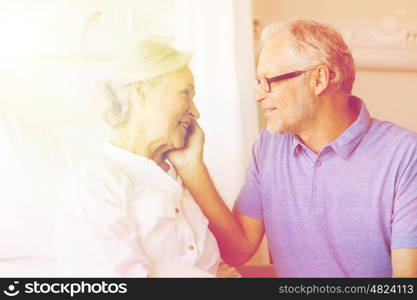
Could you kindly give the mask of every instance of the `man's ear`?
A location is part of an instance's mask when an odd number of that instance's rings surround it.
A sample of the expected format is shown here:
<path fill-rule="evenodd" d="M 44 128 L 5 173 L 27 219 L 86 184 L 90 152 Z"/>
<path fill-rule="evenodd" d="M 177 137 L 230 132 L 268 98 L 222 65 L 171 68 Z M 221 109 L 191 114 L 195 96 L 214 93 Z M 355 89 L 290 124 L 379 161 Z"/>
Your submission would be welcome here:
<path fill-rule="evenodd" d="M 330 83 L 330 71 L 328 67 L 323 65 L 318 65 L 315 69 L 312 75 L 313 85 L 313 90 L 315 95 L 318 96 L 323 93 Z"/>

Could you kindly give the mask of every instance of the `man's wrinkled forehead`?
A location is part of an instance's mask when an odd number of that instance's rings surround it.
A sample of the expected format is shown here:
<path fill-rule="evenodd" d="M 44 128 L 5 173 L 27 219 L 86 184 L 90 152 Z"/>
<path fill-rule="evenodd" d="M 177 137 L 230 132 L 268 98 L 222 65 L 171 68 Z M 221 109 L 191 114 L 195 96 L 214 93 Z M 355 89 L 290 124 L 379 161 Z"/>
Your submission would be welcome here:
<path fill-rule="evenodd" d="M 259 56 L 257 68 L 257 76 L 273 76 L 281 74 L 290 71 L 292 63 L 293 58 L 291 54 L 290 39 L 289 34 L 285 32 L 281 32 L 275 37 L 264 43 Z"/>

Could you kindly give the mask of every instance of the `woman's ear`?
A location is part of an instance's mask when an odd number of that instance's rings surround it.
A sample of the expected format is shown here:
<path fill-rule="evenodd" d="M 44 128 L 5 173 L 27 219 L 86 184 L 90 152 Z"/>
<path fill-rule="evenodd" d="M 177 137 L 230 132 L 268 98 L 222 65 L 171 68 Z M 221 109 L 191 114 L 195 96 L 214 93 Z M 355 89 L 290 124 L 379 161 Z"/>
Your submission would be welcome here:
<path fill-rule="evenodd" d="M 131 96 L 132 98 L 132 103 L 134 102 L 138 104 L 142 108 L 146 108 L 147 100 L 148 99 L 147 94 L 147 89 L 143 82 L 137 82 L 132 84 Z"/>

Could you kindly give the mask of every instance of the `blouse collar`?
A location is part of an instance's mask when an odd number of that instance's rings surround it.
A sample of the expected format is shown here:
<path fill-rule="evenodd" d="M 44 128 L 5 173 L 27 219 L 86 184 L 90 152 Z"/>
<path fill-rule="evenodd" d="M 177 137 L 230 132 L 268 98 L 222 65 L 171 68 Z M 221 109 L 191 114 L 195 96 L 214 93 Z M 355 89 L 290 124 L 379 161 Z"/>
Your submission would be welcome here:
<path fill-rule="evenodd" d="M 144 179 L 153 181 L 157 184 L 173 190 L 177 192 L 182 190 L 178 177 L 173 166 L 167 161 L 166 162 L 171 166 L 168 172 L 163 171 L 154 161 L 143 156 L 123 149 L 109 142 L 104 144 L 103 151 L 105 155 L 118 165 L 121 169 L 127 173 L 127 175 L 137 182 L 143 182 Z"/>

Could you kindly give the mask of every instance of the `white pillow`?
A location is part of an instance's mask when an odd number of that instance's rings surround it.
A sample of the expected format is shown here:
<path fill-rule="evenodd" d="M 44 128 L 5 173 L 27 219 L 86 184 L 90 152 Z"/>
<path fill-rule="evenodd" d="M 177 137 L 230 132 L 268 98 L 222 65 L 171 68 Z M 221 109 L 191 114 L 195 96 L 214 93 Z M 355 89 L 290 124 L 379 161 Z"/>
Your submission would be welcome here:
<path fill-rule="evenodd" d="M 0 180 L 1 184 L 0 195 L 0 259 L 4 259 L 24 257 L 52 258 L 51 243 L 53 225 L 62 183 L 67 174 L 67 157 L 62 146 L 51 132 L 45 130 L 30 128 L 11 116 L 0 116 Z"/>

